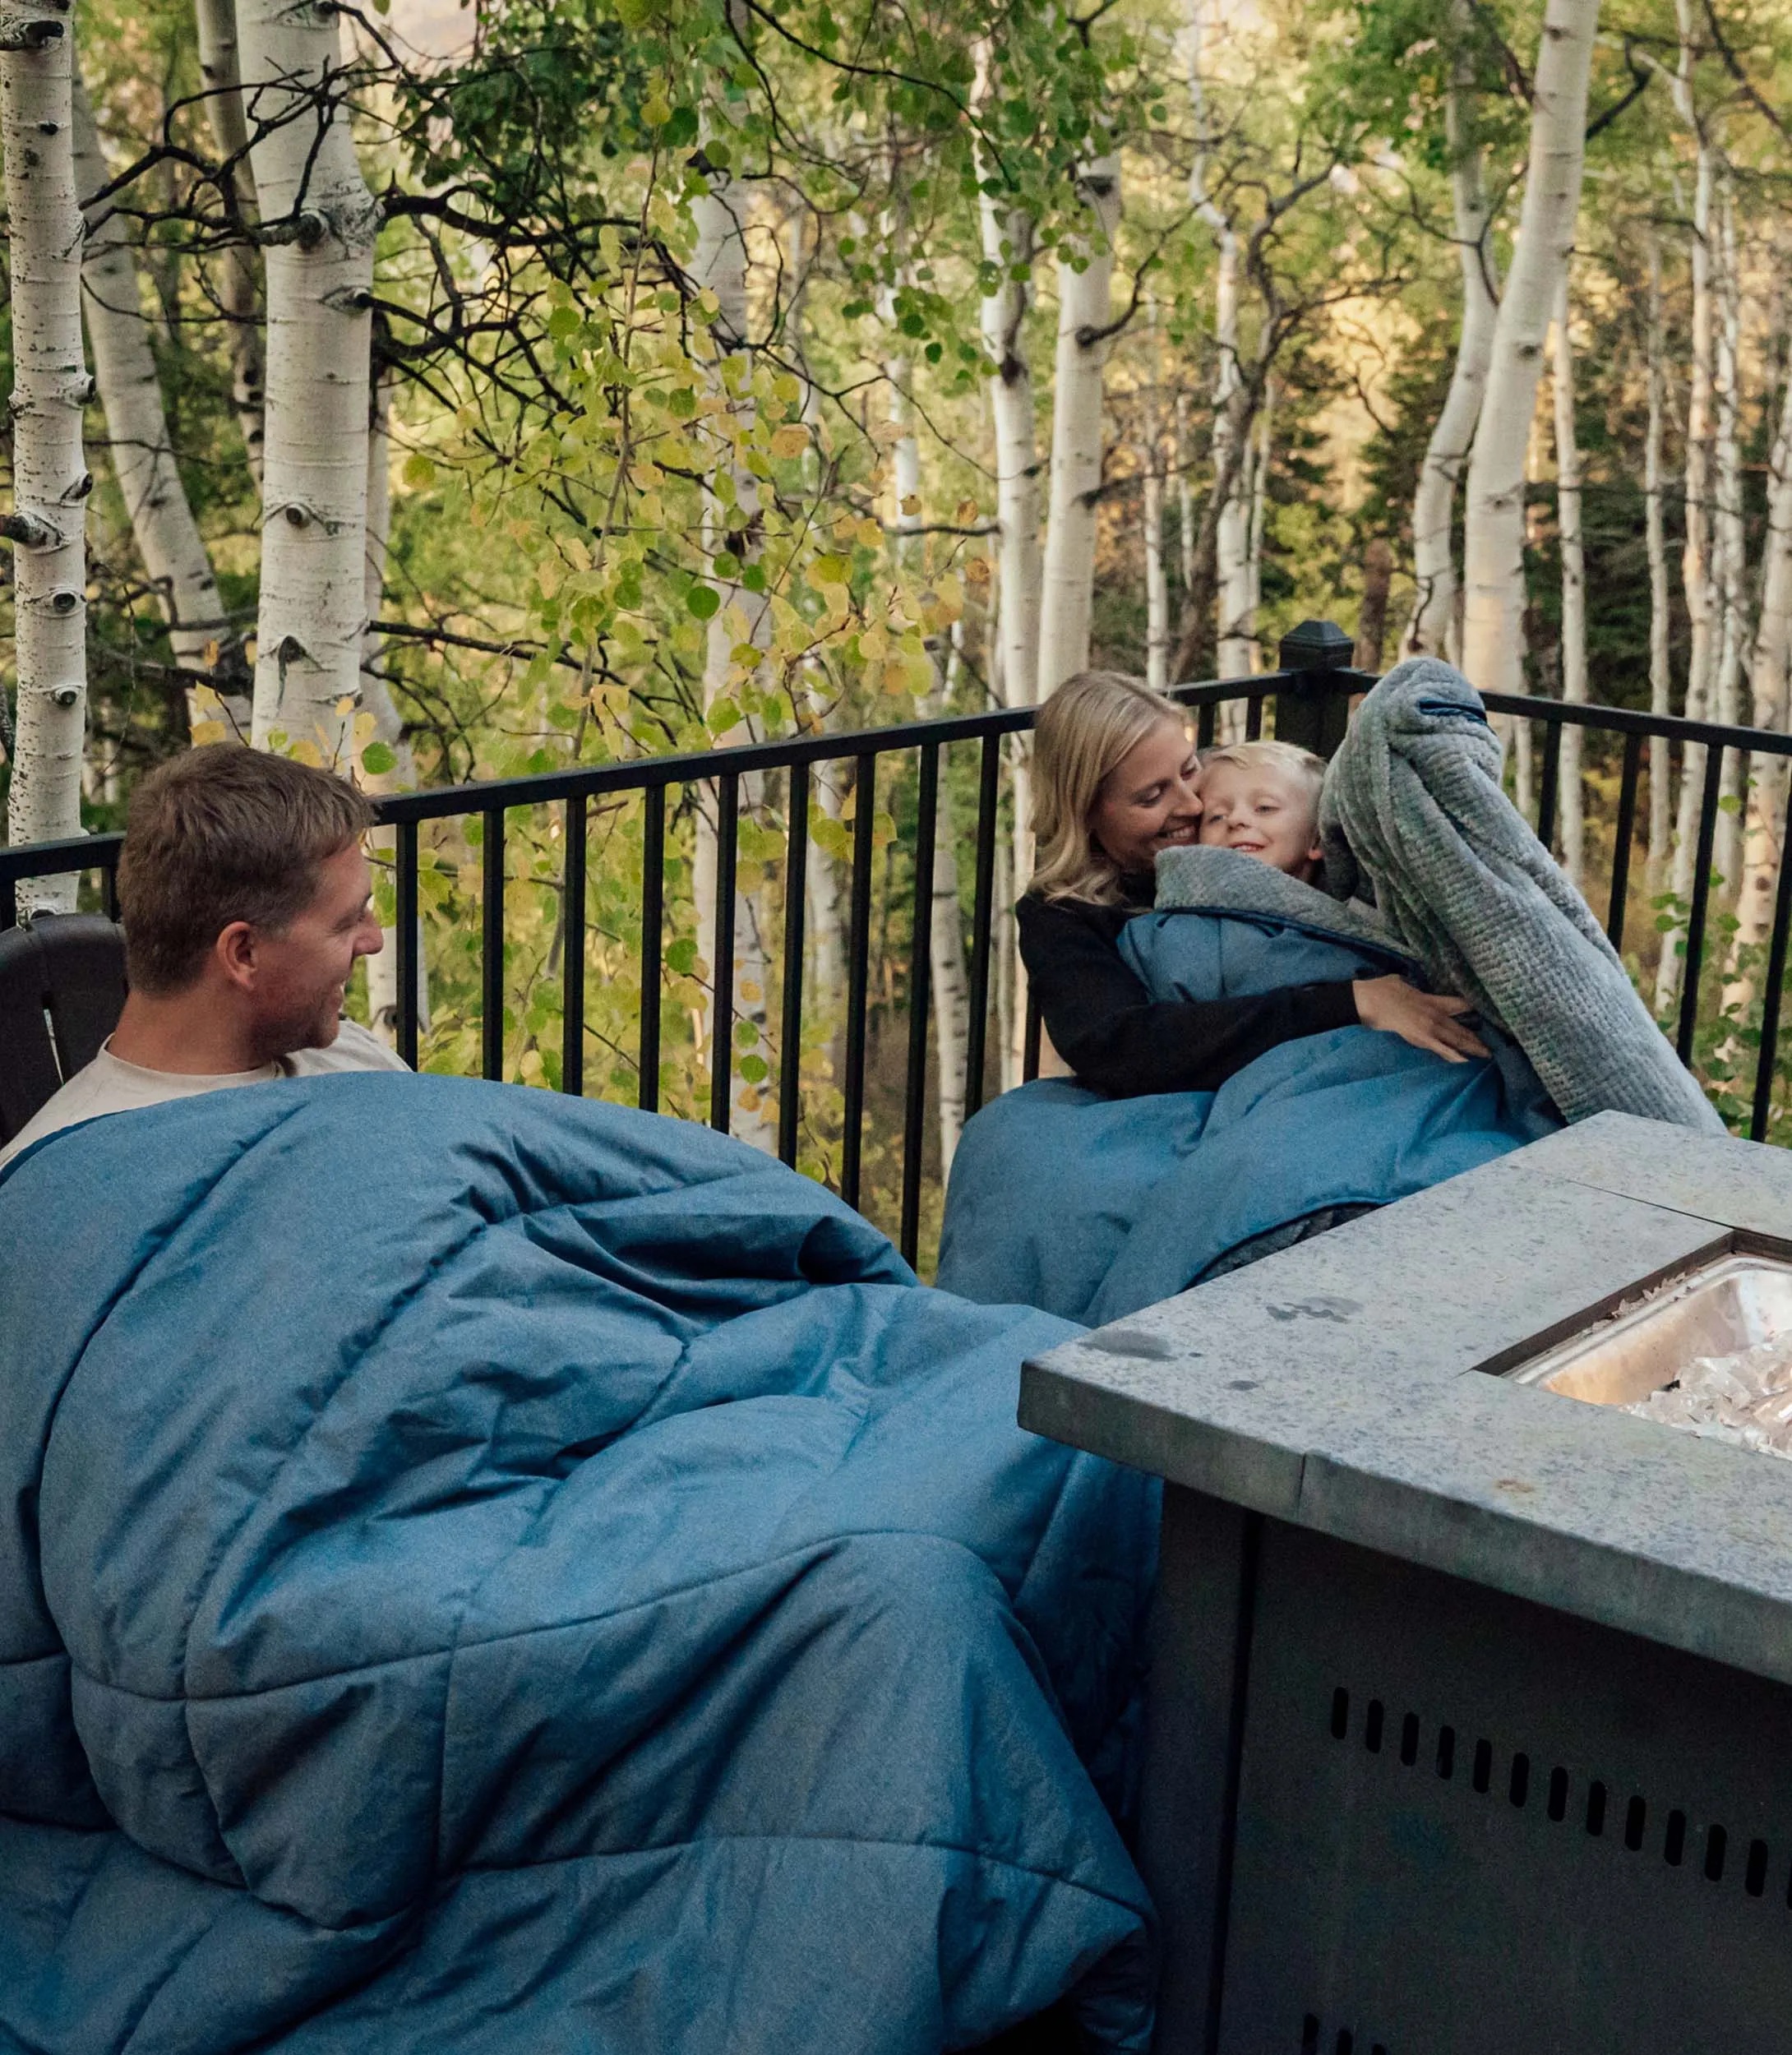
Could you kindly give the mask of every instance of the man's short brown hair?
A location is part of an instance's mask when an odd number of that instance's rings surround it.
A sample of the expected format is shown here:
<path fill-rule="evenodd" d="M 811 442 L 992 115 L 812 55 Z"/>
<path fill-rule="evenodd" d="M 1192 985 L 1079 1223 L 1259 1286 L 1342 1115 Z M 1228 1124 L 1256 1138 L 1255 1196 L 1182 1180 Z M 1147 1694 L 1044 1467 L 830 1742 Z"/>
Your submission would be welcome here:
<path fill-rule="evenodd" d="M 194 748 L 157 767 L 136 787 L 130 801 L 117 880 L 131 984 L 148 994 L 178 991 L 193 982 L 222 930 L 238 920 L 277 934 L 304 910 L 317 891 L 321 864 L 359 840 L 373 822 L 373 808 L 362 794 L 334 774 L 231 742 Z"/>

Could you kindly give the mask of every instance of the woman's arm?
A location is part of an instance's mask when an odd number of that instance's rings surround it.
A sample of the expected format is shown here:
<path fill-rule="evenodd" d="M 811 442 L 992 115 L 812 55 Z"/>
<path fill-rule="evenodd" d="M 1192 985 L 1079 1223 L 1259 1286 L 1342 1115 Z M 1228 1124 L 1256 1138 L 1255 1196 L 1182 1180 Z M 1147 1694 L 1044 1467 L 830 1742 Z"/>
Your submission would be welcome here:
<path fill-rule="evenodd" d="M 1016 907 L 1021 955 L 1053 1044 L 1083 1083 L 1119 1097 L 1189 1090 L 1213 1090 L 1261 1054 L 1286 1041 L 1359 1023 L 1354 987 L 1349 981 L 1309 985 L 1245 998 L 1206 1002 L 1156 1002 L 1120 958 L 1116 944 L 1120 930 L 1138 909 L 1098 907 L 1076 901 L 1048 902 L 1028 896 Z"/>

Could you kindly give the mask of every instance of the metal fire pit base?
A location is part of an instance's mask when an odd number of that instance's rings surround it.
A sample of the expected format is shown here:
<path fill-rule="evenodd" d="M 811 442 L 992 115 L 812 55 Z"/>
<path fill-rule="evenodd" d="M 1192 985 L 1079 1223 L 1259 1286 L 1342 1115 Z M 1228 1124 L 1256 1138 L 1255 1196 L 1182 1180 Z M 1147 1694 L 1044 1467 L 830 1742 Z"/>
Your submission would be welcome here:
<path fill-rule="evenodd" d="M 1792 1465 L 1571 1398 L 1507 1375 L 1656 1291 L 1735 1256 L 1792 1256 L 1792 1154 L 1608 1115 L 1051 1352 L 1023 1374 L 1023 1424 L 1166 1480 L 1139 1852 L 1162 1922 L 1158 2055 L 1776 2055 L 1792 2045 Z"/>
<path fill-rule="evenodd" d="M 1166 1521 L 1174 1565 L 1249 1550 L 1248 1661 L 1235 1755 L 1192 1728 L 1193 1757 L 1159 1732 L 1152 1800 L 1166 1798 L 1165 1753 L 1180 1753 L 1184 1800 L 1197 1797 L 1206 1767 L 1235 1762 L 1235 1808 L 1223 1933 L 1223 2002 L 1203 2037 L 1231 2055 L 1642 2055 L 1642 2051 L 1783 2051 L 1792 2020 L 1792 1689 L 1180 1491 Z M 1175 1874 L 1175 1848 L 1156 1847 L 1158 1879 Z M 1208 1776 L 1208 1802 L 1223 1809 L 1228 1793 Z M 1210 1960 L 1201 1997 L 1220 1993 Z M 1177 1816 L 1153 1807 L 1160 1830 Z"/>

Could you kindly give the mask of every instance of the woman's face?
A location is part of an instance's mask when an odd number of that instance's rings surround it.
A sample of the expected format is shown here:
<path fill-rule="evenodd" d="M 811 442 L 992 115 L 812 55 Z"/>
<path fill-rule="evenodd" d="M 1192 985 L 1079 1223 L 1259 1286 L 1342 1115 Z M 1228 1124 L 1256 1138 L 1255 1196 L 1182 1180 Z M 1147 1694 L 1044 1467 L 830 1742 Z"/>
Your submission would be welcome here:
<path fill-rule="evenodd" d="M 1160 849 L 1196 843 L 1202 807 L 1197 788 L 1199 756 L 1180 723 L 1166 719 L 1138 741 L 1104 780 L 1090 818 L 1091 836 L 1124 874 L 1149 871 Z"/>

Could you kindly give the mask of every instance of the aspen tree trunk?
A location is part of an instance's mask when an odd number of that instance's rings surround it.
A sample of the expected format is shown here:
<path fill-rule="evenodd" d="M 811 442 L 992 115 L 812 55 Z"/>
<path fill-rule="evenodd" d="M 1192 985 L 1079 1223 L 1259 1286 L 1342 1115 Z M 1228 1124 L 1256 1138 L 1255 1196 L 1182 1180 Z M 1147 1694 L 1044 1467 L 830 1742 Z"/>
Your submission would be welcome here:
<path fill-rule="evenodd" d="M 719 360 L 745 339 L 747 331 L 747 190 L 743 183 L 717 178 L 714 190 L 693 203 L 699 238 L 690 270 L 694 283 L 716 293 L 720 312 L 710 333 Z M 735 912 L 734 981 L 727 1007 L 715 991 L 697 1020 L 699 1036 L 711 1067 L 731 1065 L 738 1023 L 749 1023 L 754 1048 L 763 1052 L 768 1016 L 765 993 L 768 960 L 758 907 L 751 894 L 737 891 Z M 737 605 L 724 589 L 722 607 L 708 624 L 702 701 L 706 711 L 727 695 L 732 673 L 732 650 L 737 640 L 763 644 L 769 621 L 765 598 L 742 592 Z M 727 469 L 731 496 L 711 487 L 705 499 L 705 532 L 712 554 L 727 543 L 745 564 L 758 553 L 752 531 L 759 503 L 757 481 L 737 464 Z M 705 811 L 699 811 L 694 884 L 699 950 L 706 958 L 714 955 L 717 903 L 718 858 L 717 824 Z M 775 1127 L 757 1090 L 749 1086 L 734 1093 L 731 1129 L 737 1138 L 769 1152 L 775 1148 Z M 740 781 L 740 811 L 744 818 L 763 805 L 763 778 L 755 774 Z M 722 748 L 753 739 L 746 723 L 714 738 Z M 714 390 L 727 393 L 719 361 L 712 373 Z"/>
<path fill-rule="evenodd" d="M 945 755 L 941 752 L 930 925 L 931 978 L 938 1063 L 937 1098 L 942 1177 L 949 1175 L 965 1120 L 969 1012 L 969 994 L 953 810 Z M 940 711 L 949 710 L 960 663 L 963 622 L 954 621 L 942 664 Z"/>
<path fill-rule="evenodd" d="M 1482 690 L 1517 693 L 1522 685 L 1524 458 L 1549 321 L 1573 245 L 1580 195 L 1589 73 L 1599 0 L 1548 0 L 1534 82 L 1529 160 L 1517 247 L 1495 322 L 1486 385 L 1468 469 L 1462 668 Z"/>
<path fill-rule="evenodd" d="M 1587 697 L 1585 563 L 1582 535 L 1582 483 L 1575 418 L 1575 398 L 1569 273 L 1564 269 L 1557 294 L 1552 384 L 1558 481 L 1558 520 L 1561 575 L 1560 692 L 1564 703 L 1583 704 Z M 1582 781 L 1583 737 L 1579 727 L 1564 723 L 1560 740 L 1559 807 L 1563 868 L 1577 887 L 1583 883 L 1585 866 L 1585 820 Z"/>
<path fill-rule="evenodd" d="M 1231 473 L 1235 481 L 1221 506 L 1215 529 L 1215 574 L 1218 611 L 1217 676 L 1227 678 L 1245 674 L 1251 669 L 1248 649 L 1239 632 L 1238 618 L 1247 601 L 1249 470 L 1249 451 L 1239 448 L 1242 440 L 1238 312 L 1239 240 L 1230 223 L 1214 209 L 1203 209 L 1217 240 L 1215 328 L 1217 364 L 1213 405 L 1212 459 L 1217 480 Z M 1221 708 L 1223 740 L 1236 740 L 1226 726 L 1237 716 L 1235 707 Z"/>
<path fill-rule="evenodd" d="M 366 510 L 372 263 L 379 211 L 363 179 L 342 90 L 339 16 L 316 0 L 239 0 L 238 13 L 256 187 L 263 212 L 267 307 L 267 377 L 260 603 L 252 741 L 344 769 L 350 760 L 352 713 L 360 696 L 361 643 L 366 620 Z"/>
<path fill-rule="evenodd" d="M 1035 397 L 1022 333 L 1031 300 L 1034 224 L 1023 211 L 1002 207 L 1000 196 L 979 189 L 979 223 L 982 256 L 1000 272 L 999 289 L 980 298 L 980 322 L 993 428 L 997 501 L 996 641 L 994 656 L 1005 703 L 1012 707 L 1034 704 L 1040 696 L 1040 616 L 1042 564 L 1039 532 L 1040 495 Z M 1032 869 L 1030 736 L 1011 741 L 1013 826 L 1009 861 L 1014 892 L 1024 891 Z M 997 921 L 993 945 L 1011 991 L 1025 989 L 1012 919 Z M 1017 1028 L 1001 1041 L 1003 1088 L 1019 1081 L 1022 1054 Z M 990 93 L 991 53 L 986 39 L 975 50 L 975 104 L 984 106 Z M 980 181 L 989 178 L 991 169 L 980 148 L 975 155 Z M 1009 1016 L 1022 1016 L 1024 1000 Z"/>
<path fill-rule="evenodd" d="M 1043 565 L 1037 696 L 1042 700 L 1088 663 L 1092 596 L 1097 500 L 1102 480 L 1104 365 L 1107 356 L 1113 242 L 1120 213 L 1120 163 L 1117 154 L 1093 161 L 1078 174 L 1078 189 L 1092 221 L 1074 247 L 1086 263 L 1080 273 L 1060 260 L 1049 515 Z"/>
<path fill-rule="evenodd" d="M 1147 682 L 1153 690 L 1164 691 L 1169 682 L 1170 632 L 1168 588 L 1164 553 L 1163 478 L 1161 450 L 1154 433 L 1148 438 L 1142 478 L 1145 584 L 1147 603 Z"/>
<path fill-rule="evenodd" d="M 1247 554 L 1246 600 L 1249 611 L 1252 671 L 1260 668 L 1261 651 L 1256 632 L 1257 615 L 1260 607 L 1263 553 L 1268 496 L 1268 481 L 1272 450 L 1276 395 L 1273 379 L 1264 382 L 1262 409 L 1255 427 L 1256 447 L 1251 469 L 1249 520 Z"/>
<path fill-rule="evenodd" d="M 1792 725 L 1792 360 L 1789 360 L 1787 377 L 1771 456 L 1759 612 L 1750 667 L 1753 725 L 1780 733 Z M 1769 935 L 1779 869 L 1786 855 L 1782 845 L 1788 774 L 1785 758 L 1766 755 L 1751 763 L 1741 885 L 1735 909 L 1738 926 L 1732 945 L 1730 977 L 1723 996 L 1724 1009 L 1744 1019 L 1753 995 L 1757 972 L 1743 963 L 1743 952 L 1760 949 Z"/>
<path fill-rule="evenodd" d="M 1649 276 L 1647 341 L 1647 419 L 1645 449 L 1646 546 L 1650 586 L 1650 676 L 1651 713 L 1664 716 L 1670 712 L 1670 598 L 1664 511 L 1663 442 L 1665 399 L 1660 270 L 1659 240 L 1652 224 L 1649 231 Z M 1656 735 L 1649 739 L 1650 810 L 1647 866 L 1647 894 L 1651 900 L 1660 894 L 1669 847 L 1672 803 L 1670 746 L 1666 737 Z"/>
<path fill-rule="evenodd" d="M 1180 392 L 1176 395 L 1174 455 L 1177 474 L 1179 562 L 1184 603 L 1194 589 L 1196 575 L 1195 555 L 1198 524 L 1189 452 L 1190 442 L 1186 395 Z"/>
<path fill-rule="evenodd" d="M 1732 181 L 1727 163 L 1722 168 L 1716 225 L 1715 298 L 1716 304 L 1713 381 L 1716 417 L 1716 581 L 1720 621 L 1713 718 L 1727 726 L 1739 723 L 1741 713 L 1741 669 L 1747 630 L 1740 439 L 1740 293 Z M 1739 751 L 1724 751 L 1712 866 L 1732 892 L 1738 883 L 1741 836 L 1741 763 Z"/>
<path fill-rule="evenodd" d="M 383 610 L 390 521 L 390 425 L 393 386 L 389 371 L 376 381 L 368 446 L 365 607 L 370 624 Z M 381 667 L 382 639 L 370 626 L 363 638 L 362 657 L 363 755 L 367 743 L 380 742 L 391 751 L 394 763 L 383 773 L 361 769 L 361 783 L 375 793 L 414 790 L 419 783 L 414 755 Z M 390 1046 L 395 1046 L 400 996 L 395 927 L 381 927 L 386 945 L 380 954 L 367 959 L 369 1010 L 372 1027 Z M 423 917 L 419 912 L 416 937 L 417 995 L 419 1030 L 427 1032 L 430 1014 Z M 374 847 L 390 861 L 395 858 L 396 832 L 381 829 L 372 837 Z"/>
<path fill-rule="evenodd" d="M 226 617 L 206 549 L 196 527 L 172 446 L 158 372 L 142 306 L 142 285 L 122 217 L 105 201 L 89 211 L 82 273 L 85 319 L 113 470 L 141 559 L 167 621 L 175 658 L 185 669 L 213 673 L 215 686 L 189 686 L 186 696 L 194 741 L 247 740 L 249 726 L 248 671 L 241 640 Z M 72 92 L 76 192 L 94 195 L 110 178 L 92 112 L 77 70 Z"/>
<path fill-rule="evenodd" d="M 229 165 L 225 193 L 248 228 L 256 219 L 255 181 L 248 155 L 248 124 L 243 103 L 234 0 L 196 0 L 198 53 L 207 118 L 219 155 Z M 233 403 L 249 468 L 258 490 L 262 483 L 264 424 L 264 367 L 254 250 L 247 234 L 222 253 L 218 295 L 219 311 L 230 325 Z"/>
<path fill-rule="evenodd" d="M 14 385 L 12 395 L 15 505 L 0 529 L 12 543 L 18 709 L 8 798 L 8 839 L 16 843 L 79 835 L 85 705 L 85 502 L 91 484 L 82 450 L 81 411 L 93 389 L 82 357 L 81 279 L 82 235 L 72 138 L 74 50 L 67 16 L 55 7 L 9 5 L 0 10 L 0 135 L 9 219 Z M 20 881 L 16 900 L 20 917 L 73 910 L 78 880 L 72 875 Z"/>
<path fill-rule="evenodd" d="M 943 1171 L 949 1171 L 963 1124 L 968 998 L 953 815 L 946 762 L 942 755 L 938 790 L 934 862 L 931 884 L 930 977 L 938 1070 L 936 1097 Z M 921 466 L 908 388 L 909 367 L 900 357 L 892 356 L 884 367 L 889 390 L 889 419 L 898 432 L 890 448 L 897 506 L 895 552 L 898 562 L 912 575 L 921 569 L 915 530 L 921 525 Z M 958 624 L 955 623 L 943 663 L 935 658 L 935 687 L 924 713 L 944 712 L 951 695 L 958 661 Z M 884 289 L 884 316 L 892 335 L 896 334 L 893 288 Z"/>
<path fill-rule="evenodd" d="M 1454 564 L 1453 527 L 1455 493 L 1471 450 L 1486 383 L 1499 308 L 1497 266 L 1489 238 L 1490 215 L 1485 189 L 1483 150 L 1476 137 L 1474 114 L 1475 64 L 1469 41 L 1471 22 L 1469 0 L 1452 0 L 1452 29 L 1457 47 L 1446 104 L 1456 241 L 1462 286 L 1462 309 L 1457 353 L 1450 386 L 1427 447 L 1415 496 L 1413 518 L 1416 603 L 1403 643 L 1403 653 L 1441 653 L 1449 642 L 1457 613 L 1459 589 Z"/>
<path fill-rule="evenodd" d="M 1685 446 L 1684 539 L 1682 554 L 1682 585 L 1691 635 L 1683 712 L 1689 719 L 1709 718 L 1718 649 L 1711 550 L 1714 307 L 1711 264 L 1713 157 L 1693 100 L 1695 31 L 1691 0 L 1677 0 L 1681 45 L 1674 100 L 1683 122 L 1692 129 L 1697 150 L 1691 250 L 1692 309 L 1691 357 Z M 1688 743 L 1683 749 L 1675 813 L 1674 843 L 1668 888 L 1683 912 L 1691 898 L 1705 764 L 1704 746 Z M 1656 984 L 1656 1011 L 1665 1017 L 1678 1000 L 1683 967 L 1682 923 L 1663 932 Z"/>

